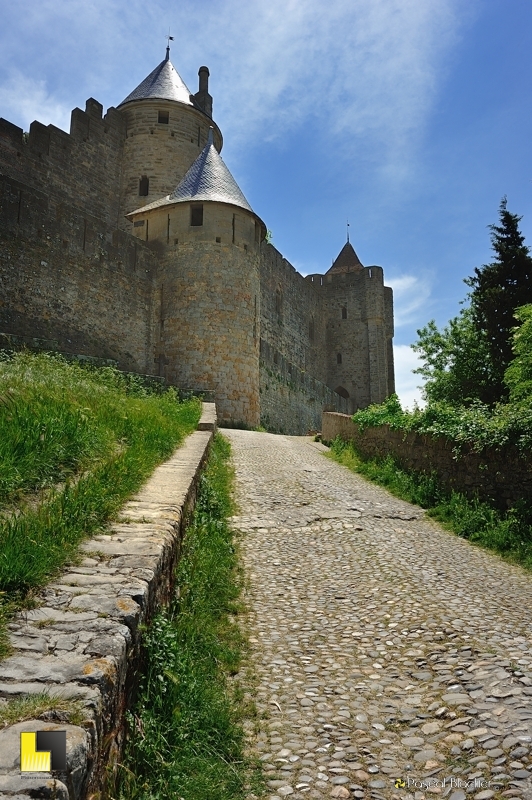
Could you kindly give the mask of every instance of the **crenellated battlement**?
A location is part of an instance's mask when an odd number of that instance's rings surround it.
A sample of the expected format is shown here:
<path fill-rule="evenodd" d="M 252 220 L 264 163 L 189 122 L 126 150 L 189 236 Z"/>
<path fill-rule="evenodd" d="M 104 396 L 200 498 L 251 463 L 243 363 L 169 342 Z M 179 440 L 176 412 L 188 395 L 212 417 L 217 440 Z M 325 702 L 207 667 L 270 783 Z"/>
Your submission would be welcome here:
<path fill-rule="evenodd" d="M 348 272 L 305 275 L 305 279 L 317 288 L 333 286 L 347 286 L 360 284 L 361 280 L 371 280 L 378 283 L 383 284 L 384 280 L 384 275 L 382 267 L 378 266 L 363 267 L 360 271 Z"/>

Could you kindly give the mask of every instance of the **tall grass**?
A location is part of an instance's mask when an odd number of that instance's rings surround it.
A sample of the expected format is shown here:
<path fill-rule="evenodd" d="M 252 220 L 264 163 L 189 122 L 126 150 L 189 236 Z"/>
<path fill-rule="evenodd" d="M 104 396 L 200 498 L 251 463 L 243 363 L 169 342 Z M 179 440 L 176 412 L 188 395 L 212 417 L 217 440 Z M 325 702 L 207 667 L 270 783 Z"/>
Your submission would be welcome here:
<path fill-rule="evenodd" d="M 461 537 L 499 553 L 507 559 L 520 564 L 528 569 L 532 569 L 532 506 L 523 502 L 505 512 L 477 499 L 471 499 L 458 492 L 444 490 L 436 476 L 402 469 L 391 456 L 381 459 L 364 459 L 352 444 L 337 438 L 331 443 L 330 457 L 354 471 L 386 488 L 396 496 L 427 509 L 429 515 L 441 522 Z"/>
<path fill-rule="evenodd" d="M 239 718 L 241 709 L 230 687 L 227 676 L 239 670 L 244 642 L 240 629 L 230 618 L 238 612 L 241 578 L 231 534 L 225 518 L 231 510 L 230 493 L 231 471 L 228 464 L 229 448 L 228 442 L 218 435 L 205 473 L 201 480 L 200 493 L 191 526 L 187 530 L 177 574 L 178 596 L 169 608 L 157 616 L 144 637 L 146 664 L 136 705 L 128 715 L 129 735 L 117 796 L 122 800 L 237 800 L 244 797 L 250 768 L 243 755 L 244 740 Z"/>
<path fill-rule="evenodd" d="M 196 427 L 201 410 L 198 402 L 179 403 L 173 390 L 155 396 L 138 381 L 128 379 L 113 369 L 88 369 L 50 355 L 23 354 L 0 359 L 0 595 L 3 606 L 21 601 L 25 594 L 47 581 L 74 556 L 81 539 L 95 532 L 116 514 L 127 497 L 141 486 L 156 465 L 170 455 L 183 438 Z"/>

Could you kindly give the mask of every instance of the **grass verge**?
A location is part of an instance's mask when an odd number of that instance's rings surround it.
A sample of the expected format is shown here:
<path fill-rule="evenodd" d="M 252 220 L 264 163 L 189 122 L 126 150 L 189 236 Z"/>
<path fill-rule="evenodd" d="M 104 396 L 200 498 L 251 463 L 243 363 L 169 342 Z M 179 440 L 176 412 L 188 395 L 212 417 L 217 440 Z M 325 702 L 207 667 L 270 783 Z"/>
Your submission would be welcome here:
<path fill-rule="evenodd" d="M 230 489 L 232 473 L 229 463 L 229 443 L 217 434 L 200 487 L 199 497 L 191 524 L 187 530 L 176 577 L 178 592 L 172 605 L 157 616 L 144 636 L 146 666 L 135 707 L 128 715 L 129 734 L 116 797 L 124 800 L 240 800 L 260 778 L 260 770 L 244 756 L 244 736 L 241 724 L 245 711 L 242 697 L 230 677 L 241 670 L 246 640 L 234 617 L 241 611 L 239 597 L 242 586 L 242 576 L 232 535 L 226 520 L 232 509 Z"/>
<path fill-rule="evenodd" d="M 117 514 L 127 497 L 139 489 L 157 464 L 169 456 L 186 435 L 196 428 L 201 408 L 197 401 L 179 403 L 173 389 L 157 396 L 137 382 L 110 368 L 89 370 L 55 356 L 23 354 L 0 358 L 0 658 L 8 653 L 4 622 L 15 609 L 30 602 L 33 593 L 75 558 L 80 541 L 100 529 Z"/>
<path fill-rule="evenodd" d="M 444 491 L 436 476 L 403 470 L 391 456 L 381 459 L 364 459 L 356 450 L 352 443 L 343 441 L 339 437 L 332 442 L 328 457 L 386 488 L 396 496 L 427 509 L 428 514 L 443 524 L 459 536 L 488 549 L 494 550 L 508 560 L 518 564 L 532 571 L 532 507 L 523 503 L 505 512 L 477 499 L 470 499 L 461 493 Z"/>

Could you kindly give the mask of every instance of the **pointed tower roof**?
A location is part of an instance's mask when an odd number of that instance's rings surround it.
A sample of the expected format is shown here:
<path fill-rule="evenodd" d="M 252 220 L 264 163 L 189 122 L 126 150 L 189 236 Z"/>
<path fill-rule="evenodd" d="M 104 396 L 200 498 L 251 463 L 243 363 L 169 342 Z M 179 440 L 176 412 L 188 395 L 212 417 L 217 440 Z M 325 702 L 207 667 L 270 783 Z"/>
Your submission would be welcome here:
<path fill-rule="evenodd" d="M 331 267 L 326 274 L 335 273 L 339 273 L 356 272 L 362 270 L 363 266 L 358 257 L 354 249 L 348 240 L 342 249 Z"/>
<path fill-rule="evenodd" d="M 118 107 L 132 101 L 146 99 L 158 99 L 171 100 L 192 106 L 195 104 L 190 100 L 191 94 L 177 71 L 169 59 L 169 48 L 167 48 L 165 59 L 120 103 Z"/>
<path fill-rule="evenodd" d="M 209 201 L 225 203 L 239 207 L 254 213 L 251 207 L 215 147 L 213 141 L 213 130 L 211 126 L 207 143 L 174 191 L 170 195 L 140 208 L 128 215 L 144 212 L 163 206 L 183 202 L 198 202 Z"/>

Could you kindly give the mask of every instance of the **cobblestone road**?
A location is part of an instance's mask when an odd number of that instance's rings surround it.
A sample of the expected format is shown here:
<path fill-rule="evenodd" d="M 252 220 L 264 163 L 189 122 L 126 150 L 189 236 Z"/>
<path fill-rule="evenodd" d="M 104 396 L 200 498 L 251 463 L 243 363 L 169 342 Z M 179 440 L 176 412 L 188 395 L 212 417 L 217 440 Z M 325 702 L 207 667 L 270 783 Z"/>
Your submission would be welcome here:
<path fill-rule="evenodd" d="M 328 459 L 310 439 L 233 430 L 224 432 L 233 446 L 239 512 L 232 522 L 242 534 L 242 552 L 248 580 L 252 658 L 258 677 L 259 732 L 249 730 L 250 746 L 262 758 L 270 798 L 416 798 L 441 796 L 458 800 L 532 796 L 532 576 L 446 532 L 425 517 L 421 510 L 395 498 Z M 406 783 L 396 788 L 396 778 Z"/>

